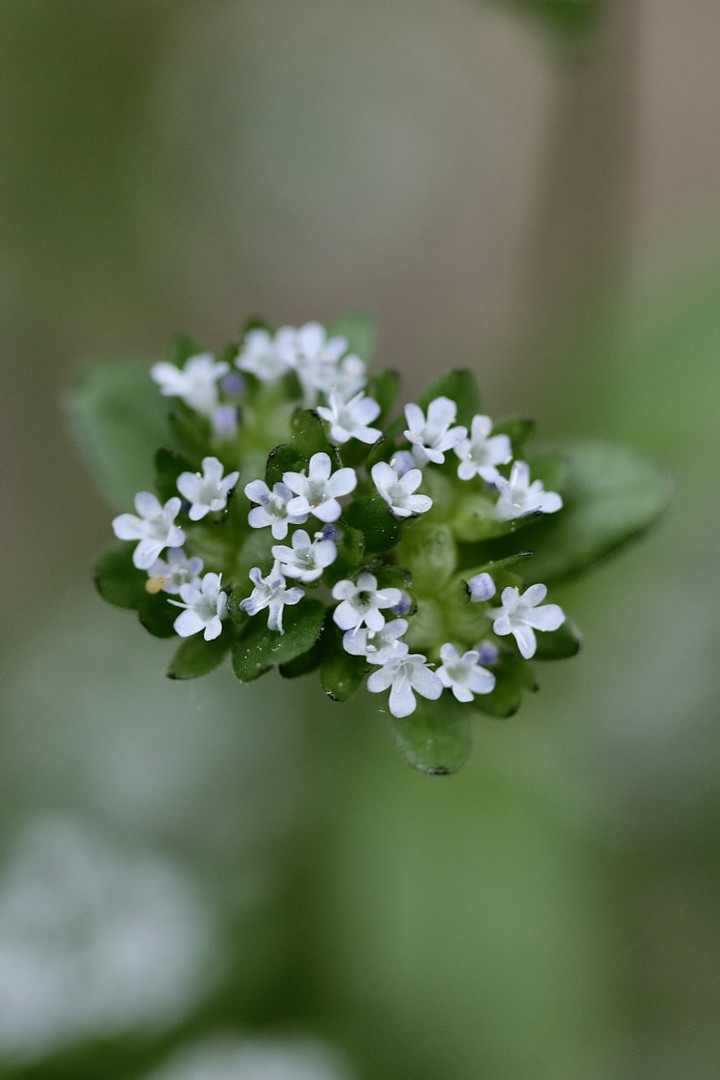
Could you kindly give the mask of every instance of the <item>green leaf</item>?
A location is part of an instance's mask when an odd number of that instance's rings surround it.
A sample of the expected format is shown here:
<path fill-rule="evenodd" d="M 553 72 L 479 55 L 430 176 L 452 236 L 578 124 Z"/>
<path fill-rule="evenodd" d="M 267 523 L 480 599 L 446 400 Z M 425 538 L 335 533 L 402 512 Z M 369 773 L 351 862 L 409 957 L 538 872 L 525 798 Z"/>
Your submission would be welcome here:
<path fill-rule="evenodd" d="M 592 30 L 604 5 L 604 0 L 502 0 L 504 5 L 516 8 L 520 12 L 535 17 L 563 40 L 572 40 L 582 37 Z"/>
<path fill-rule="evenodd" d="M 168 442 L 167 403 L 151 379 L 147 367 L 118 361 L 95 364 L 85 369 L 68 395 L 67 402 L 73 428 L 86 455 L 86 459 L 104 497 L 113 505 L 121 509 L 131 505 L 135 494 L 141 490 L 153 490 L 153 454 L 159 446 Z"/>
<path fill-rule="evenodd" d="M 291 436 L 290 445 L 304 458 L 308 459 L 316 453 L 323 452 L 334 456 L 335 452 L 328 440 L 324 424 L 319 415 L 314 410 L 298 409 L 294 414 L 291 421 Z"/>
<path fill-rule="evenodd" d="M 345 515 L 348 523 L 363 533 L 365 540 L 365 550 L 378 552 L 388 550 L 396 545 L 402 533 L 402 527 L 382 499 L 370 495 L 354 500 L 348 507 Z"/>
<path fill-rule="evenodd" d="M 324 654 L 323 638 L 322 634 L 311 648 L 294 659 L 278 666 L 279 673 L 283 678 L 290 679 L 300 677 L 317 669 L 322 661 Z"/>
<path fill-rule="evenodd" d="M 175 443 L 181 452 L 199 462 L 206 453 L 211 439 L 211 433 L 209 421 L 204 417 L 179 404 L 169 415 L 167 421 Z"/>
<path fill-rule="evenodd" d="M 497 718 L 508 718 L 517 712 L 522 702 L 523 690 L 534 692 L 538 688 L 529 664 L 515 652 L 502 650 L 497 662 L 492 668 L 496 678 L 495 689 L 489 694 L 475 696 L 473 703 L 474 710 Z"/>
<path fill-rule="evenodd" d="M 169 602 L 167 594 L 163 592 L 152 594 L 146 593 L 138 609 L 139 620 L 143 627 L 152 635 L 159 638 L 169 638 L 175 636 L 174 623 L 180 612 L 179 608 Z"/>
<path fill-rule="evenodd" d="M 515 457 L 517 458 L 524 445 L 533 434 L 535 429 L 535 422 L 530 418 L 512 417 L 504 420 L 493 425 L 492 434 L 504 434 L 510 437 Z"/>
<path fill-rule="evenodd" d="M 277 446 L 271 451 L 268 457 L 265 475 L 265 483 L 272 490 L 274 484 L 282 481 L 283 474 L 288 471 L 299 472 L 306 470 L 308 466 L 308 460 L 299 453 L 296 448 L 285 443 Z"/>
<path fill-rule="evenodd" d="M 541 631 L 536 632 L 537 649 L 534 656 L 534 660 L 546 661 L 570 658 L 578 653 L 582 645 L 582 638 L 578 629 L 567 619 L 557 630 L 551 632 Z"/>
<path fill-rule="evenodd" d="M 360 687 L 369 667 L 362 657 L 351 655 L 344 650 L 342 643 L 342 633 L 333 626 L 331 631 L 327 636 L 324 659 L 321 667 L 320 678 L 324 690 L 334 701 L 344 701 L 349 699 Z"/>
<path fill-rule="evenodd" d="M 534 581 L 550 584 L 580 574 L 643 535 L 662 516 L 670 501 L 671 487 L 667 474 L 630 449 L 593 441 L 562 443 L 557 449 L 567 461 L 567 474 L 562 490 L 565 507 L 555 514 L 542 516 L 522 531 L 522 545 L 536 552 L 531 566 Z M 508 553 L 514 542 L 511 536 L 496 542 L 493 555 L 498 558 Z"/>
<path fill-rule="evenodd" d="M 202 345 L 192 338 L 182 333 L 176 335 L 171 342 L 166 355 L 166 360 L 178 367 L 183 367 L 186 362 L 190 357 L 195 356 L 204 352 Z"/>
<path fill-rule="evenodd" d="M 199 677 L 209 673 L 220 665 L 230 649 L 232 638 L 229 628 L 225 626 L 220 636 L 210 641 L 206 641 L 202 634 L 197 634 L 184 640 L 179 647 L 168 669 L 167 674 L 169 678 L 181 680 Z"/>
<path fill-rule="evenodd" d="M 180 495 L 177 488 L 177 480 L 180 474 L 187 471 L 194 473 L 197 467 L 187 458 L 171 448 L 163 447 L 155 453 L 156 482 L 156 490 L 161 502 L 165 502 L 172 497 Z"/>
<path fill-rule="evenodd" d="M 328 336 L 341 336 L 347 340 L 349 352 L 359 357 L 367 363 L 371 359 L 374 352 L 377 334 L 375 322 L 367 314 L 360 312 L 349 312 L 335 319 L 327 325 Z"/>
<path fill-rule="evenodd" d="M 389 721 L 398 749 L 408 763 L 423 773 L 434 775 L 450 775 L 458 771 L 468 759 L 472 746 L 472 709 L 456 700 L 449 692 L 444 692 L 437 701 L 429 701 L 418 696 L 416 710 L 408 717 L 400 719 L 390 716 Z"/>
<path fill-rule="evenodd" d="M 320 601 L 305 599 L 295 606 L 285 608 L 283 621 L 284 635 L 268 628 L 265 613 L 261 612 L 250 621 L 248 628 L 236 642 L 233 649 L 233 669 L 237 677 L 243 681 L 253 681 L 272 665 L 285 664 L 310 650 L 320 636 L 326 609 Z"/>
<path fill-rule="evenodd" d="M 376 441 L 370 448 L 366 461 L 366 466 L 369 474 L 373 465 L 380 461 L 389 461 L 397 449 L 394 440 L 383 436 Z"/>
<path fill-rule="evenodd" d="M 418 401 L 420 406 L 425 412 L 431 401 L 440 396 L 448 397 L 457 404 L 457 423 L 462 424 L 469 427 L 474 416 L 480 412 L 481 406 L 480 394 L 474 374 L 466 369 L 457 369 L 449 372 L 434 380 Z"/>
<path fill-rule="evenodd" d="M 348 525 L 343 525 L 341 537 L 337 545 L 337 556 L 334 562 L 326 569 L 322 579 L 329 585 L 333 585 L 338 581 L 353 576 L 363 562 L 365 553 L 365 546 L 363 533 L 359 530 Z"/>
<path fill-rule="evenodd" d="M 398 555 L 401 562 L 411 570 L 414 588 L 423 594 L 437 595 L 454 572 L 457 565 L 457 550 L 449 526 L 443 524 L 427 523 L 420 519 L 410 523 L 403 535 Z"/>
<path fill-rule="evenodd" d="M 378 418 L 374 423 L 379 424 L 384 422 L 392 410 L 399 392 L 401 383 L 401 378 L 398 372 L 393 370 L 387 370 L 372 376 L 369 380 L 365 392 L 367 396 L 375 400 L 380 406 L 381 411 Z"/>
<path fill-rule="evenodd" d="M 136 544 L 131 541 L 112 548 L 102 555 L 96 562 L 94 580 L 99 594 L 109 603 L 118 607 L 137 610 L 147 595 L 145 586 L 148 580 L 147 573 L 136 568 L 132 562 L 132 555 Z"/>

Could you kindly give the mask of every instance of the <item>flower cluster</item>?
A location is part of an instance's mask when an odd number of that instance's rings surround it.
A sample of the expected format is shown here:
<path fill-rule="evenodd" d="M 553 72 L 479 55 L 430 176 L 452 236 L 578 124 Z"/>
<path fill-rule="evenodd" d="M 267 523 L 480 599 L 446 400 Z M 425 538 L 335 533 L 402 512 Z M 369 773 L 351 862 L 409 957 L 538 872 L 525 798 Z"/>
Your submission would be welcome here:
<path fill-rule="evenodd" d="M 170 673 L 183 679 L 211 670 L 230 651 L 237 677 L 248 681 L 276 664 L 287 678 L 317 669 L 329 695 L 343 701 L 364 683 L 372 695 L 389 691 L 388 710 L 396 721 L 411 716 L 420 706 L 443 711 L 458 704 L 499 716 L 516 710 L 523 690 L 535 687 L 527 660 L 572 655 L 579 643 L 558 605 L 545 603 L 546 586 L 525 578 L 521 534 L 562 509 L 562 459 L 546 455 L 534 462 L 522 451 L 532 425 L 519 419 L 496 424 L 481 411 L 474 377 L 467 371 L 450 371 L 417 400 L 392 413 L 399 380 L 392 371 L 368 377 L 366 364 L 343 334 L 310 322 L 299 328 L 253 325 L 221 358 L 187 347 L 150 369 L 159 393 L 170 398 L 170 443 L 157 452 L 157 489 L 136 494 L 133 513 L 122 513 L 112 521 L 115 535 L 126 543 L 98 565 L 98 586 L 110 601 L 138 609 L 142 623 L 154 634 L 194 640 L 181 646 Z"/>

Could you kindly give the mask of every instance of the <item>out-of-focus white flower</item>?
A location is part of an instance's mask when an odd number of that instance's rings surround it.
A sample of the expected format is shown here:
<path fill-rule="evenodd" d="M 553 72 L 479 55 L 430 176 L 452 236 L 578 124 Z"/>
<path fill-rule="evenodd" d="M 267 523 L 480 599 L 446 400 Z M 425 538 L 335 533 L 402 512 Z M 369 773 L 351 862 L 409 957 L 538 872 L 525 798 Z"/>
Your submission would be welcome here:
<path fill-rule="evenodd" d="M 527 660 L 535 654 L 537 646 L 534 630 L 545 631 L 553 631 L 559 628 L 565 620 L 565 614 L 557 604 L 541 605 L 547 594 L 546 585 L 538 583 L 531 586 L 522 595 L 516 587 L 506 587 L 501 594 L 502 608 L 498 609 L 493 625 L 493 632 L 500 636 L 511 634 L 515 637 L 521 655 Z"/>
<path fill-rule="evenodd" d="M 396 517 L 405 518 L 428 511 L 432 506 L 432 500 L 428 495 L 414 494 L 422 482 L 423 476 L 420 469 L 414 468 L 400 475 L 392 465 L 382 461 L 374 464 L 371 470 L 371 477 L 379 494 Z"/>
<path fill-rule="evenodd" d="M 173 625 L 177 634 L 182 637 L 188 637 L 203 631 L 204 640 L 209 641 L 218 637 L 222 630 L 221 621 L 227 612 L 227 594 L 221 590 L 221 575 L 214 573 L 206 573 L 199 584 L 185 584 L 180 587 L 181 601 L 169 600 L 171 604 L 185 609 L 176 619 Z"/>
<path fill-rule="evenodd" d="M 252 568 L 249 575 L 255 587 L 250 596 L 242 600 L 239 607 L 251 616 L 268 607 L 268 628 L 284 635 L 282 623 L 284 606 L 297 604 L 304 595 L 304 590 L 297 586 L 288 589 L 285 578 L 276 563 L 268 575 L 263 579 L 259 566 Z"/>
<path fill-rule="evenodd" d="M 366 383 L 364 362 L 357 356 L 347 355 L 348 343 L 345 338 L 338 336 L 328 338 L 325 328 L 317 322 L 310 322 L 298 328 L 284 327 L 279 330 L 275 339 L 278 353 L 297 372 L 303 391 L 306 405 L 314 406 L 320 393 L 328 394 L 332 390 L 338 390 L 345 399 L 358 392 Z"/>
<path fill-rule="evenodd" d="M 442 646 L 440 653 L 442 664 L 437 673 L 444 686 L 451 689 L 456 699 L 461 702 L 470 702 L 476 694 L 486 694 L 491 692 L 495 685 L 495 676 L 480 665 L 480 654 L 476 650 L 465 652 L 461 658 L 452 643 L 447 643 Z"/>
<path fill-rule="evenodd" d="M 190 502 L 189 518 L 194 521 L 200 520 L 209 513 L 225 509 L 229 492 L 236 485 L 240 472 L 234 471 L 223 478 L 224 467 L 217 458 L 210 456 L 202 460 L 203 474 L 186 472 L 181 473 L 177 480 L 177 486 L 182 496 Z"/>
<path fill-rule="evenodd" d="M 137 514 L 122 513 L 113 520 L 112 525 L 115 535 L 122 540 L 140 540 L 133 554 L 133 564 L 139 569 L 148 570 L 159 557 L 165 548 L 181 547 L 185 542 L 185 536 L 181 528 L 175 525 L 174 521 L 181 508 L 181 500 L 177 496 L 170 499 L 162 506 L 154 494 L 144 491 L 137 494 L 134 501 Z"/>
<path fill-rule="evenodd" d="M 157 559 L 148 570 L 148 581 L 146 585 L 147 591 L 154 593 L 161 591 L 174 595 L 179 594 L 181 586 L 187 584 L 198 584 L 198 580 L 203 568 L 203 560 L 199 557 L 188 558 L 183 549 L 179 548 L 173 548 L 168 551 L 167 560 Z"/>
<path fill-rule="evenodd" d="M 531 483 L 529 465 L 523 461 L 515 461 L 512 467 L 509 481 L 498 475 L 494 482 L 501 495 L 494 508 L 494 516 L 501 521 L 513 520 L 526 514 L 539 512 L 548 513 L 558 512 L 564 504 L 559 493 L 545 491 L 542 481 L 536 480 Z"/>
<path fill-rule="evenodd" d="M 151 377 L 158 384 L 163 395 L 179 397 L 188 406 L 204 416 L 211 417 L 218 404 L 218 382 L 229 370 L 229 365 L 223 361 L 216 361 L 212 354 L 202 353 L 188 358 L 183 367 L 179 368 L 166 361 L 158 362 L 151 367 Z"/>
<path fill-rule="evenodd" d="M 235 361 L 236 366 L 242 371 L 248 372 L 265 382 L 274 380 L 282 376 L 293 367 L 293 358 L 288 356 L 279 348 L 276 338 L 265 329 L 259 328 L 248 331 L 246 335 L 241 349 Z"/>
<path fill-rule="evenodd" d="M 262 528 L 269 525 L 274 538 L 280 540 L 287 536 L 289 525 L 304 524 L 308 518 L 308 513 L 292 514 L 288 512 L 288 503 L 294 497 L 292 491 L 285 483 L 279 482 L 275 483 L 271 492 L 265 481 L 258 479 L 247 484 L 244 490 L 246 495 L 251 501 L 260 504 L 249 511 L 248 522 L 252 528 Z"/>
<path fill-rule="evenodd" d="M 376 576 L 369 573 L 361 573 L 356 582 L 347 579 L 336 583 L 332 591 L 333 598 L 341 601 L 332 614 L 335 622 L 342 630 L 358 629 L 365 624 L 372 631 L 379 631 L 385 624 L 385 618 L 380 609 L 390 608 L 401 601 L 402 595 L 401 589 L 393 588 L 378 589 Z"/>
<path fill-rule="evenodd" d="M 325 568 L 333 563 L 337 556 L 337 545 L 330 539 L 311 539 L 306 530 L 297 530 L 292 537 L 292 547 L 281 545 L 274 545 L 271 550 L 272 554 L 278 565 L 281 573 L 288 577 L 295 578 L 305 583 L 312 582 L 321 576 Z"/>
<path fill-rule="evenodd" d="M 442 696 L 443 684 L 438 675 L 427 666 L 427 660 L 423 654 L 408 654 L 391 657 L 378 669 L 369 676 L 367 686 L 369 691 L 375 693 L 390 688 L 389 707 L 393 717 L 402 718 L 414 713 L 416 707 L 415 692 L 428 699 L 435 700 Z"/>
<path fill-rule="evenodd" d="M 411 403 L 405 406 L 405 414 L 408 425 L 404 435 L 412 445 L 412 452 L 417 465 L 422 468 L 427 462 L 442 464 L 445 459 L 445 452 L 456 447 L 466 436 L 468 430 L 462 426 L 454 426 L 458 406 L 449 398 L 441 396 L 429 403 L 426 417 L 422 410 L 417 404 Z"/>
<path fill-rule="evenodd" d="M 331 459 L 327 453 L 320 452 L 313 455 L 310 459 L 307 473 L 287 472 L 283 474 L 282 480 L 296 495 L 287 504 L 288 513 L 295 515 L 313 515 L 323 522 L 334 522 L 340 517 L 342 509 L 338 499 L 354 490 L 357 484 L 357 475 L 354 469 L 348 467 L 342 468 L 333 473 Z"/>
<path fill-rule="evenodd" d="M 498 476 L 497 465 L 508 463 L 512 458 L 512 447 L 509 437 L 503 433 L 490 437 L 493 422 L 488 416 L 476 415 L 471 422 L 470 435 L 455 446 L 455 452 L 460 460 L 457 471 L 458 478 L 468 480 L 478 475 L 488 483 L 493 483 Z"/>
<path fill-rule="evenodd" d="M 291 1038 L 226 1035 L 220 1035 L 201 1042 L 183 1046 L 172 1054 L 170 1059 L 147 1075 L 141 1080 L 352 1080 L 351 1075 L 329 1048 L 313 1039 L 295 1036 Z"/>
<path fill-rule="evenodd" d="M 328 395 L 328 406 L 318 406 L 316 412 L 330 424 L 330 436 L 334 443 L 343 444 L 351 438 L 355 438 L 367 444 L 373 444 L 383 433 L 378 429 L 367 426 L 380 415 L 380 405 L 361 391 L 347 401 L 338 390 L 331 390 Z"/>

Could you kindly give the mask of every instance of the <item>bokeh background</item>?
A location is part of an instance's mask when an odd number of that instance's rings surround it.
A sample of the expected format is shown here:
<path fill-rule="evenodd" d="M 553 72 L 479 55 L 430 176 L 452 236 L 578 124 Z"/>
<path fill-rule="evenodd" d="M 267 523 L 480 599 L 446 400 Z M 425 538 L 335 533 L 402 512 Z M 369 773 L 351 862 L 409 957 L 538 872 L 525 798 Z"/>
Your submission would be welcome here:
<path fill-rule="evenodd" d="M 718 500 L 720 357 L 720 129 L 718 125 L 720 10 L 715 0 L 294 0 L 5 0 L 0 8 L 0 265 L 3 596 L 0 747 L 0 1077 L 24 1080 L 716 1080 L 720 1059 L 720 786 Z M 409 395 L 450 364 L 477 371 L 491 415 L 533 414 L 546 438 L 575 433 L 629 442 L 675 474 L 673 510 L 648 540 L 557 597 L 586 632 L 582 656 L 542 672 L 543 690 L 512 720 L 479 723 L 472 762 L 453 779 L 421 777 L 402 762 L 374 709 L 332 706 L 316 688 L 269 679 L 242 688 L 227 670 L 189 685 L 163 677 L 171 645 L 144 637 L 131 616 L 105 607 L 92 591 L 89 566 L 111 538 L 110 515 L 72 440 L 62 400 L 79 368 L 99 358 L 158 358 L 179 329 L 218 349 L 257 311 L 279 324 L 326 318 L 360 306 L 380 322 L 379 364 L 404 370 Z"/>

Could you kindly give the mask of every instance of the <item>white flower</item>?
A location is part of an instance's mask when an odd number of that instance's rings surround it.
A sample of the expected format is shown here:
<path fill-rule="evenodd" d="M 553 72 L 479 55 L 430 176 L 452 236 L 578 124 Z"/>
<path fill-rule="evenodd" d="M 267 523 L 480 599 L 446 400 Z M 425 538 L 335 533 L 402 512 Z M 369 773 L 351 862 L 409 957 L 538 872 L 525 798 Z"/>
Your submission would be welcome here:
<path fill-rule="evenodd" d="M 399 477 L 404 476 L 409 471 L 416 468 L 415 459 L 410 451 L 400 450 L 395 453 L 390 460 L 390 464 L 396 471 Z"/>
<path fill-rule="evenodd" d="M 221 621 L 227 610 L 227 594 L 221 590 L 221 575 L 214 573 L 206 573 L 199 585 L 188 583 L 180 587 L 181 601 L 169 600 L 171 604 L 185 609 L 176 619 L 173 625 L 177 634 L 182 637 L 188 637 L 204 630 L 204 640 L 209 641 L 218 637 L 222 631 Z"/>
<path fill-rule="evenodd" d="M 223 465 L 217 458 L 210 456 L 202 460 L 203 474 L 186 472 L 181 473 L 177 480 L 178 491 L 190 502 L 189 518 L 194 521 L 200 520 L 209 513 L 225 509 L 229 492 L 236 485 L 240 472 L 234 471 L 223 478 Z"/>
<path fill-rule="evenodd" d="M 288 577 L 295 578 L 305 583 L 313 581 L 320 577 L 324 569 L 335 561 L 337 554 L 336 544 L 331 539 L 315 539 L 311 541 L 308 533 L 304 530 L 297 530 L 292 537 L 292 547 L 281 545 L 274 545 L 271 550 L 281 573 Z"/>
<path fill-rule="evenodd" d="M 282 623 L 284 605 L 296 605 L 304 595 L 304 590 L 299 587 L 287 588 L 285 579 L 276 563 L 266 578 L 262 577 L 260 568 L 254 566 L 248 575 L 255 586 L 250 596 L 241 601 L 239 607 L 252 617 L 265 608 L 269 609 L 268 628 L 284 635 Z"/>
<path fill-rule="evenodd" d="M 262 381 L 271 381 L 280 377 L 292 368 L 292 362 L 278 347 L 275 337 L 266 330 L 259 328 L 250 331 L 246 334 L 242 348 L 235 362 L 236 366 L 243 371 L 250 372 Z"/>
<path fill-rule="evenodd" d="M 447 397 L 442 396 L 430 402 L 427 412 L 427 420 L 421 408 L 417 404 L 411 403 L 406 405 L 404 410 L 408 426 L 404 433 L 408 441 L 412 444 L 412 452 L 417 465 L 422 468 L 427 462 L 442 464 L 445 459 L 445 452 L 455 447 L 466 437 L 467 429 L 462 426 L 451 427 L 456 419 L 457 405 Z"/>
<path fill-rule="evenodd" d="M 433 700 L 439 698 L 443 690 L 443 684 L 438 675 L 426 666 L 426 657 L 421 654 L 405 654 L 388 660 L 385 664 L 368 677 L 367 687 L 370 692 L 380 692 L 391 686 L 389 702 L 390 713 L 397 718 L 402 718 L 411 714 L 416 709 L 415 691 L 424 697 Z"/>
<path fill-rule="evenodd" d="M 371 477 L 379 494 L 396 517 L 405 518 L 428 511 L 432 506 L 432 500 L 429 496 L 421 494 L 413 494 L 422 483 L 423 477 L 421 470 L 416 467 L 399 475 L 397 469 L 385 462 L 378 462 L 371 468 Z"/>
<path fill-rule="evenodd" d="M 495 595 L 496 587 L 492 577 L 487 572 L 481 572 L 468 580 L 467 585 L 471 600 L 477 602 L 483 602 L 488 600 Z"/>
<path fill-rule="evenodd" d="M 258 479 L 247 484 L 244 490 L 248 499 L 259 504 L 249 512 L 248 521 L 252 528 L 262 528 L 269 525 L 274 539 L 284 539 L 287 535 L 289 525 L 305 524 L 309 513 L 293 514 L 288 513 L 288 503 L 293 497 L 293 493 L 287 484 L 281 482 L 275 483 L 271 492 L 266 483 Z"/>
<path fill-rule="evenodd" d="M 558 629 L 566 619 L 561 608 L 555 604 L 540 606 L 548 593 L 545 584 L 534 584 L 521 595 L 516 587 L 506 587 L 501 594 L 502 609 L 496 609 L 496 617 L 493 624 L 493 631 L 500 636 L 513 634 L 521 654 L 526 660 L 534 655 L 537 645 L 534 630 L 551 631 Z"/>
<path fill-rule="evenodd" d="M 327 453 L 320 452 L 313 455 L 310 459 L 307 473 L 285 472 L 281 480 L 296 494 L 287 504 L 288 514 L 305 515 L 312 514 L 323 522 L 334 522 L 341 516 L 341 507 L 337 499 L 353 491 L 357 483 L 357 476 L 354 469 L 347 467 L 339 469 L 331 476 L 331 459 Z"/>
<path fill-rule="evenodd" d="M 381 627 L 380 630 L 374 631 L 364 627 L 347 630 L 343 636 L 343 647 L 349 654 L 365 657 L 371 664 L 382 665 L 392 658 L 407 654 L 409 649 L 406 643 L 399 640 L 407 629 L 408 623 L 403 619 L 395 619 Z"/>
<path fill-rule="evenodd" d="M 512 447 L 509 437 L 503 433 L 488 438 L 492 429 L 492 421 L 488 416 L 476 415 L 471 424 L 470 437 L 462 440 L 455 448 L 455 452 L 460 460 L 456 475 L 461 479 L 468 480 L 478 475 L 488 483 L 494 482 L 498 476 L 497 465 L 508 463 L 512 458 Z"/>
<path fill-rule="evenodd" d="M 342 601 L 333 612 L 333 620 L 343 630 L 358 629 L 364 624 L 371 630 L 378 631 L 385 625 L 385 618 L 379 609 L 390 608 L 401 601 L 403 594 L 401 590 L 396 588 L 377 589 L 377 578 L 369 573 L 361 573 L 356 583 L 346 579 L 336 583 L 332 591 L 333 598 Z"/>
<path fill-rule="evenodd" d="M 335 443 L 342 444 L 354 437 L 367 444 L 373 444 L 382 434 L 381 430 L 367 426 L 380 414 L 380 405 L 361 391 L 347 401 L 338 390 L 331 390 L 328 395 L 328 406 L 318 406 L 316 412 L 330 424 L 330 436 Z"/>
<path fill-rule="evenodd" d="M 558 493 L 545 491 L 542 481 L 538 480 L 530 483 L 530 473 L 528 464 L 523 461 L 515 461 L 512 467 L 509 481 L 498 475 L 494 484 L 500 492 L 500 496 L 494 508 L 494 516 L 501 521 L 510 521 L 527 514 L 540 512 L 552 513 L 561 509 L 564 503 Z"/>
<path fill-rule="evenodd" d="M 155 593 L 162 591 L 171 594 L 179 594 L 181 586 L 187 584 L 198 584 L 199 577 L 203 569 L 203 560 L 198 557 L 188 558 L 182 548 L 173 548 L 168 551 L 167 560 L 158 559 L 148 569 L 148 581 L 145 586 L 148 592 Z"/>
<path fill-rule="evenodd" d="M 158 558 L 165 547 L 181 547 L 185 541 L 185 536 L 181 528 L 173 524 L 174 520 L 181 508 L 181 500 L 177 497 L 171 498 L 162 506 L 157 498 L 150 492 L 139 492 L 134 499 L 137 516 L 128 513 L 117 516 L 111 523 L 115 534 L 120 540 L 132 540 L 136 539 L 140 541 L 133 554 L 133 564 L 139 569 L 148 570 Z"/>
<path fill-rule="evenodd" d="M 444 686 L 451 689 L 456 699 L 461 702 L 470 702 L 474 695 L 490 693 L 495 687 L 495 675 L 479 665 L 480 655 L 478 651 L 467 651 L 460 657 L 456 648 L 451 643 L 445 643 L 440 650 L 440 657 L 443 662 L 437 673 Z"/>
<path fill-rule="evenodd" d="M 191 408 L 208 417 L 212 415 L 218 404 L 218 380 L 229 371 L 229 365 L 223 361 L 216 361 L 212 354 L 204 353 L 189 357 L 182 369 L 168 362 L 159 362 L 153 365 L 150 372 L 153 379 L 158 384 L 163 395 L 179 397 Z"/>
<path fill-rule="evenodd" d="M 299 328 L 283 327 L 276 334 L 276 345 L 279 355 L 298 373 L 307 405 L 314 405 L 319 392 L 329 393 L 331 389 L 337 389 L 347 398 L 365 386 L 365 365 L 360 358 L 353 356 L 344 356 L 348 348 L 347 340 L 339 336 L 328 338 L 325 328 L 315 322 L 310 322 Z"/>

